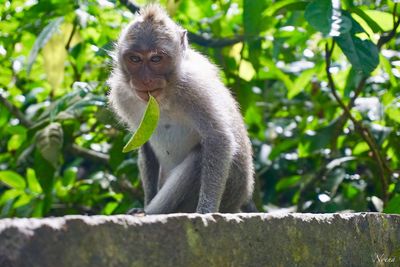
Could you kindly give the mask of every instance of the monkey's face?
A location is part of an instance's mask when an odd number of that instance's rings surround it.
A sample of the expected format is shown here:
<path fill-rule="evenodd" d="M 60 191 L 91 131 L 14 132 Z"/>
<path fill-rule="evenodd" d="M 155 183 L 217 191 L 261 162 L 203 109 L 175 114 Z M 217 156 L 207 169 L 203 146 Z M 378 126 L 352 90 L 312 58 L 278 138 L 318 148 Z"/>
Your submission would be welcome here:
<path fill-rule="evenodd" d="M 167 86 L 169 74 L 173 71 L 173 62 L 170 56 L 165 53 L 158 50 L 135 49 L 129 48 L 122 52 L 123 63 L 127 72 L 129 82 L 132 88 L 138 97 L 147 102 L 150 94 L 156 98 L 160 98 L 163 94 Z"/>

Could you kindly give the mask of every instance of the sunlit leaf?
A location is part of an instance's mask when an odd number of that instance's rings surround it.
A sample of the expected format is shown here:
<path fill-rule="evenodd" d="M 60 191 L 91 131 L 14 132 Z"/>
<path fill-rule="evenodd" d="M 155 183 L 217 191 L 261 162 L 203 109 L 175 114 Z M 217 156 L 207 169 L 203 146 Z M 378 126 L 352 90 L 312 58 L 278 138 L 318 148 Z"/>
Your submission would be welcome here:
<path fill-rule="evenodd" d="M 365 10 L 364 12 L 378 25 L 381 31 L 390 31 L 393 27 L 393 17 L 391 13 L 381 11 L 377 10 Z"/>
<path fill-rule="evenodd" d="M 359 8 L 355 7 L 350 10 L 353 12 L 363 19 L 368 25 L 374 33 L 383 32 L 383 30 L 376 21 L 371 18 L 367 13 L 368 11 L 367 12 Z"/>
<path fill-rule="evenodd" d="M 389 118 L 397 122 L 398 123 L 400 123 L 400 107 L 392 105 L 386 108 L 385 113 Z"/>
<path fill-rule="evenodd" d="M 77 176 L 78 168 L 74 167 L 72 167 L 65 170 L 62 179 L 62 185 L 65 186 L 71 186 L 76 180 Z"/>
<path fill-rule="evenodd" d="M 33 197 L 31 195 L 23 194 L 19 196 L 18 200 L 14 203 L 13 208 L 15 208 L 15 209 L 23 206 L 26 205 L 31 202 L 31 201 Z"/>
<path fill-rule="evenodd" d="M 15 189 L 14 188 L 7 190 L 3 192 L 0 196 L 0 206 L 4 205 L 8 202 L 12 201 L 13 200 L 22 194 L 24 194 L 24 191 L 19 189 Z"/>
<path fill-rule="evenodd" d="M 117 202 L 109 202 L 109 204 L 108 202 L 104 208 L 103 207 L 102 214 L 107 215 L 108 215 L 112 214 L 114 210 L 118 207 L 119 203 Z"/>
<path fill-rule="evenodd" d="M 27 64 L 27 70 L 28 76 L 30 72 L 33 64 L 36 59 L 37 56 L 40 49 L 43 48 L 50 39 L 57 31 L 59 27 L 64 20 L 64 17 L 58 17 L 53 20 L 44 28 L 35 41 L 35 42 L 31 51 L 29 57 Z"/>
<path fill-rule="evenodd" d="M 26 185 L 25 179 L 17 173 L 13 171 L 7 170 L 3 170 L 5 171 L 0 171 L 0 182 L 2 182 L 8 186 L 12 188 L 18 189 L 22 190 L 25 189 Z"/>
<path fill-rule="evenodd" d="M 244 61 L 241 61 L 239 69 L 239 76 L 243 79 L 247 81 L 250 81 L 254 76 L 256 72 L 255 71 L 251 63 L 247 61 L 243 60 Z"/>
<path fill-rule="evenodd" d="M 64 68 L 65 68 L 64 64 L 67 56 L 67 52 L 65 48 L 64 40 L 67 33 L 65 32 L 61 31 L 53 35 L 43 48 L 42 51 L 44 62 L 43 61 L 45 71 L 47 76 L 47 79 L 50 84 L 52 89 L 55 94 L 59 94 L 59 88 L 63 80 L 64 76 Z"/>
<path fill-rule="evenodd" d="M 23 144 L 26 139 L 26 134 L 14 134 L 8 141 L 7 146 L 7 150 L 9 151 L 13 151 L 19 149 L 19 147 Z"/>
<path fill-rule="evenodd" d="M 34 169 L 29 168 L 28 167 L 26 176 L 28 184 L 28 188 L 34 193 L 40 194 L 41 192 L 42 194 L 42 189 L 39 182 L 38 181 Z"/>
<path fill-rule="evenodd" d="M 160 112 L 159 107 L 157 102 L 153 96 L 149 95 L 149 100 L 138 128 L 123 149 L 124 153 L 137 149 L 148 141 L 153 133 L 157 127 Z"/>

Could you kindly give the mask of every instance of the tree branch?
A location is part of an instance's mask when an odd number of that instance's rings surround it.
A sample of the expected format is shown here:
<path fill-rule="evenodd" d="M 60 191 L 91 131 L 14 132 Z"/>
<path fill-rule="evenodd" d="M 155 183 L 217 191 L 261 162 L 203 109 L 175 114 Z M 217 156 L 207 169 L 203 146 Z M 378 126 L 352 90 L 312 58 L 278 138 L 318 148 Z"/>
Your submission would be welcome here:
<path fill-rule="evenodd" d="M 377 45 L 378 49 L 381 49 L 381 47 L 392 39 L 395 35 L 398 27 L 399 27 L 400 23 L 400 17 L 398 17 L 396 16 L 397 10 L 397 3 L 395 3 L 393 13 L 393 27 L 392 29 L 387 35 L 383 34 L 378 41 Z"/>
<path fill-rule="evenodd" d="M 337 93 L 335 84 L 332 76 L 330 72 L 331 63 L 331 57 L 334 46 L 334 42 L 330 50 L 327 43 L 325 49 L 326 73 L 328 78 L 329 86 L 333 95 L 335 99 L 343 110 L 347 117 L 352 121 L 354 125 L 356 130 L 361 136 L 368 145 L 374 157 L 377 162 L 379 171 L 379 177 L 381 182 L 383 194 L 383 200 L 385 204 L 388 200 L 388 191 L 387 193 L 388 185 L 388 180 L 385 174 L 385 163 L 384 159 L 380 153 L 379 149 L 370 132 L 367 128 L 362 125 L 362 123 L 354 118 L 348 106 L 346 106 L 340 97 Z M 357 89 L 364 87 L 359 86 Z"/>
<path fill-rule="evenodd" d="M 22 125 L 28 128 L 32 126 L 32 123 L 28 120 L 27 120 L 25 116 L 19 109 L 0 94 L 0 103 L 4 105 L 14 117 L 18 119 Z"/>
<path fill-rule="evenodd" d="M 198 45 L 206 47 L 220 48 L 221 47 L 231 46 L 237 43 L 243 42 L 245 38 L 241 35 L 230 38 L 222 38 L 216 39 L 208 38 L 198 34 L 196 34 L 192 32 L 188 32 L 188 37 L 190 41 Z M 125 6 L 134 14 L 138 13 L 140 11 L 140 7 L 137 5 L 128 0 L 120 0 L 120 3 Z"/>
<path fill-rule="evenodd" d="M 90 161 L 104 165 L 109 165 L 109 156 L 103 153 L 84 148 L 79 146 L 75 144 L 73 144 L 69 146 L 68 145 L 67 150 L 73 155 L 82 157 Z"/>
<path fill-rule="evenodd" d="M 190 41 L 201 46 L 217 48 L 228 46 L 231 46 L 237 43 L 243 42 L 244 41 L 244 37 L 242 35 L 233 37 L 234 38 L 223 38 L 217 39 L 207 38 L 201 35 L 195 34 L 191 32 L 188 32 L 188 37 Z"/>
<path fill-rule="evenodd" d="M 140 8 L 139 6 L 133 3 L 129 0 L 120 0 L 121 4 L 122 4 L 127 7 L 130 11 L 130 12 L 134 14 L 139 12 Z"/>

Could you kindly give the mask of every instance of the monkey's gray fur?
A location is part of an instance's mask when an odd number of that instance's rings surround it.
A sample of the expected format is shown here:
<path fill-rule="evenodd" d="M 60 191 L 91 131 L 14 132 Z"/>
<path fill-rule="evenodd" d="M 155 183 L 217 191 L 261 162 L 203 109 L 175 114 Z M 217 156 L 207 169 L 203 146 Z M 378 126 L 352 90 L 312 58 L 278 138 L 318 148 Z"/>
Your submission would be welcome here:
<path fill-rule="evenodd" d="M 124 66 L 121 51 L 134 45 L 162 51 L 173 58 L 174 69 L 166 77 L 166 86 L 157 100 L 160 106 L 160 118 L 158 126 L 151 138 L 139 151 L 139 168 L 145 195 L 145 204 L 144 211 L 148 214 L 157 214 L 183 212 L 209 213 L 214 212 L 232 213 L 237 212 L 251 200 L 254 182 L 251 144 L 242 118 L 236 102 L 228 90 L 220 80 L 217 68 L 206 58 L 188 46 L 185 31 L 171 20 L 163 9 L 156 5 L 150 5 L 143 9 L 138 17 L 122 31 L 114 53 L 114 67 L 108 82 L 110 87 L 109 98 L 110 105 L 123 121 L 133 131 L 137 128 L 147 103 L 136 95 L 129 71 Z"/>

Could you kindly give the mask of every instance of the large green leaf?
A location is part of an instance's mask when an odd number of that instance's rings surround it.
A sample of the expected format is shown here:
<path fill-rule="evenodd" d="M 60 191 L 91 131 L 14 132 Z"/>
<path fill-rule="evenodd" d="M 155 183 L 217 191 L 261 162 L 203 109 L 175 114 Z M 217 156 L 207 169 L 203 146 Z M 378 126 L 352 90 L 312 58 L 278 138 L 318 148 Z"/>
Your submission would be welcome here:
<path fill-rule="evenodd" d="M 137 149 L 148 141 L 153 133 L 157 127 L 160 112 L 159 107 L 157 102 L 153 96 L 149 95 L 149 100 L 147 105 L 143 116 L 138 128 L 123 149 L 124 153 Z"/>
<path fill-rule="evenodd" d="M 27 72 L 29 76 L 33 64 L 38 54 L 39 50 L 45 46 L 52 36 L 56 33 L 59 28 L 60 24 L 64 21 L 64 17 L 58 17 L 53 20 L 44 28 L 35 41 L 35 42 L 29 56 L 27 64 Z"/>
<path fill-rule="evenodd" d="M 331 29 L 333 8 L 331 0 L 317 0 L 310 3 L 306 8 L 304 15 L 309 24 L 319 31 L 326 35 L 330 33 Z"/>
<path fill-rule="evenodd" d="M 355 70 L 359 71 L 365 75 L 369 75 L 379 64 L 379 51 L 376 45 L 369 40 L 362 40 L 354 35 L 348 33 L 334 38 L 352 65 Z"/>

